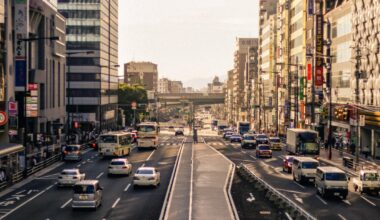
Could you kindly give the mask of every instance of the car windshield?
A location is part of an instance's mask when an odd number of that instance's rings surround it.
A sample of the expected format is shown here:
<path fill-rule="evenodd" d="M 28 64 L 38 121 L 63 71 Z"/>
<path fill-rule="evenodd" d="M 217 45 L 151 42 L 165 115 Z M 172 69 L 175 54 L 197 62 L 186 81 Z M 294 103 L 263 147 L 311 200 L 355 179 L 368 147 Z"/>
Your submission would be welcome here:
<path fill-rule="evenodd" d="M 254 137 L 252 136 L 245 136 L 244 139 L 247 140 L 254 140 Z"/>
<path fill-rule="evenodd" d="M 346 181 L 347 179 L 346 175 L 344 174 L 346 173 L 327 173 L 325 174 L 326 178 L 324 179 L 328 180 L 335 181 Z"/>
<path fill-rule="evenodd" d="M 270 141 L 274 143 L 279 143 L 280 141 L 280 139 L 276 138 L 271 138 Z"/>
<path fill-rule="evenodd" d="M 155 131 L 155 127 L 153 126 L 138 126 L 137 130 L 140 132 L 150 132 Z M 168 128 L 175 128 L 172 126 L 170 127 Z"/>
<path fill-rule="evenodd" d="M 368 173 L 364 174 L 364 181 L 379 181 L 379 175 L 376 173 Z"/>
<path fill-rule="evenodd" d="M 294 158 L 292 157 L 288 157 L 287 160 L 289 162 L 293 162 Z"/>
<path fill-rule="evenodd" d="M 111 165 L 125 165 L 124 161 L 111 161 Z"/>
<path fill-rule="evenodd" d="M 86 194 L 94 193 L 94 186 L 92 185 L 75 185 L 74 188 L 74 193 L 79 194 L 84 194 L 88 193 Z"/>
<path fill-rule="evenodd" d="M 320 165 L 316 162 L 303 162 L 302 164 L 302 168 L 305 169 L 315 169 Z"/>
<path fill-rule="evenodd" d="M 266 145 L 262 145 L 264 146 L 259 146 L 259 150 L 270 150 L 270 147 Z"/>
<path fill-rule="evenodd" d="M 257 135 L 257 138 L 262 139 L 267 139 L 267 136 L 265 135 Z"/>
<path fill-rule="evenodd" d="M 75 171 L 63 171 L 62 170 L 61 175 L 75 175 L 78 173 Z"/>
<path fill-rule="evenodd" d="M 78 151 L 79 149 L 79 147 L 77 146 L 66 146 L 65 149 L 67 151 Z"/>
<path fill-rule="evenodd" d="M 137 170 L 136 174 L 153 174 L 153 170 L 149 170 L 144 169 L 140 170 Z"/>
<path fill-rule="evenodd" d="M 238 135 L 232 135 L 233 138 L 240 138 L 240 136 Z"/>
<path fill-rule="evenodd" d="M 114 135 L 102 135 L 101 137 L 100 135 L 99 142 L 102 143 L 117 143 L 117 137 Z"/>

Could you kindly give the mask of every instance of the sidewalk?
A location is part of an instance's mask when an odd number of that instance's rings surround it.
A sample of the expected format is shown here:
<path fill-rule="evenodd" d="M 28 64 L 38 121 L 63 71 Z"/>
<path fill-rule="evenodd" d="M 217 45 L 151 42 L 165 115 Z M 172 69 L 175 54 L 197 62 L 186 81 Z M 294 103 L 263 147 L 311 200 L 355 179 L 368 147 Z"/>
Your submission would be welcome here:
<path fill-rule="evenodd" d="M 348 168 L 343 166 L 343 157 L 348 157 L 354 160 L 355 162 L 355 155 L 350 154 L 346 152 L 342 152 L 342 156 L 341 154 L 340 156 L 341 152 L 333 147 L 332 151 L 332 155 L 331 160 L 328 159 L 329 151 L 330 150 L 321 149 L 320 152 L 320 160 L 324 162 L 340 168 L 356 176 L 359 169 L 365 168 L 363 169 L 375 169 L 380 171 L 380 161 L 371 159 L 372 158 L 365 159 L 363 155 L 361 154 L 359 158 L 359 166 L 356 170 Z"/>
<path fill-rule="evenodd" d="M 190 143 L 185 143 L 179 162 L 179 166 L 174 181 L 168 205 L 167 212 L 164 219 L 176 220 L 189 219 L 234 219 L 234 217 L 227 194 L 226 184 L 230 174 L 231 162 L 210 147 L 203 143 L 194 144 Z"/>

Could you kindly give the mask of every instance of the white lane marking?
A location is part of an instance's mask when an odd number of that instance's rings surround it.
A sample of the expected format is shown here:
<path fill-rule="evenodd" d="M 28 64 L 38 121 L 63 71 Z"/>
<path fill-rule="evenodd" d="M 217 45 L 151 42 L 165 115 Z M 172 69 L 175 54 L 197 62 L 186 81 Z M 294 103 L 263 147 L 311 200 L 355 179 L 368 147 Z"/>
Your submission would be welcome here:
<path fill-rule="evenodd" d="M 361 196 L 361 198 L 373 206 L 376 206 L 376 204 L 371 201 L 363 196 Z"/>
<path fill-rule="evenodd" d="M 341 200 L 348 205 L 352 205 L 351 204 L 347 199 L 345 200 Z"/>
<path fill-rule="evenodd" d="M 121 197 L 117 198 L 117 200 L 113 203 L 112 208 L 115 208 L 118 203 L 119 203 L 120 199 L 120 198 Z"/>
<path fill-rule="evenodd" d="M 253 157 L 255 156 L 249 155 L 252 159 L 256 160 L 258 158 Z"/>
<path fill-rule="evenodd" d="M 302 204 L 303 204 L 303 199 L 299 197 L 298 196 L 297 194 L 293 194 L 294 197 L 296 201 L 297 201 Z"/>
<path fill-rule="evenodd" d="M 155 150 L 153 150 L 151 154 L 150 154 L 146 160 L 147 161 L 149 161 L 153 154 L 154 154 Z"/>
<path fill-rule="evenodd" d="M 83 165 L 87 163 L 86 162 L 82 162 Z"/>
<path fill-rule="evenodd" d="M 28 203 L 39 196 L 44 193 L 48 190 L 52 188 L 55 184 L 53 184 L 49 186 L 42 191 L 32 197 L 16 207 L 7 213 L 0 217 L 0 220 L 5 218 L 9 215 L 25 205 L 26 204 Z"/>
<path fill-rule="evenodd" d="M 17 194 L 15 195 L 21 194 L 27 190 L 23 190 L 21 191 L 20 191 L 14 194 Z"/>
<path fill-rule="evenodd" d="M 73 199 L 70 199 L 60 207 L 62 209 L 66 207 L 72 200 Z"/>
<path fill-rule="evenodd" d="M 285 216 L 286 216 L 288 220 L 293 220 L 293 218 L 286 212 L 285 211 Z"/>
<path fill-rule="evenodd" d="M 282 155 L 278 156 L 280 159 L 284 159 L 286 158 Z"/>
<path fill-rule="evenodd" d="M 125 187 L 124 192 L 126 192 L 128 190 L 131 185 L 130 183 Z"/>
<path fill-rule="evenodd" d="M 104 173 L 105 172 L 101 172 L 96 178 L 97 179 L 99 179 Z"/>
<path fill-rule="evenodd" d="M 294 183 L 295 183 L 300 187 L 303 189 L 304 189 L 306 188 L 297 182 L 295 180 Z"/>
<path fill-rule="evenodd" d="M 189 199 L 190 197 L 189 206 L 189 218 L 187 219 L 191 220 L 192 218 L 192 207 L 193 199 L 192 201 L 193 196 L 193 192 L 194 172 L 193 166 L 194 168 L 194 146 L 192 143 L 191 148 L 192 146 L 191 159 L 191 173 L 190 186 Z"/>
<path fill-rule="evenodd" d="M 140 166 L 143 167 L 145 166 L 145 163 L 144 163 Z"/>
<path fill-rule="evenodd" d="M 328 203 L 319 196 L 317 194 L 316 196 L 323 204 L 328 205 Z"/>
<path fill-rule="evenodd" d="M 82 165 L 80 164 L 79 164 L 75 167 L 80 167 Z"/>
<path fill-rule="evenodd" d="M 340 214 L 338 214 L 338 217 L 342 219 L 343 220 L 347 220 L 345 217 Z"/>
<path fill-rule="evenodd" d="M 91 159 L 87 159 L 88 163 L 90 160 Z"/>

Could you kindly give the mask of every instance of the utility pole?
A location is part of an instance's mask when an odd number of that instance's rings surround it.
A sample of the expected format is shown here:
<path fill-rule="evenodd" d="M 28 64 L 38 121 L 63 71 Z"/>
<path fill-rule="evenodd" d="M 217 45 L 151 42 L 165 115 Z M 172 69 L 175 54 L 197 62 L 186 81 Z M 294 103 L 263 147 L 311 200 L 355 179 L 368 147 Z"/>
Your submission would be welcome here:
<path fill-rule="evenodd" d="M 359 118 L 359 112 L 358 107 L 360 103 L 359 92 L 359 81 L 361 74 L 360 70 L 361 62 L 361 51 L 359 45 L 357 45 L 356 50 L 356 66 L 355 64 L 356 69 L 355 73 L 356 85 L 355 93 L 356 97 L 355 96 L 356 102 L 356 127 L 357 131 L 356 138 L 357 139 L 356 142 L 355 157 L 356 163 L 359 163 L 359 152 L 361 141 L 360 143 L 359 135 L 360 131 Z"/>
<path fill-rule="evenodd" d="M 328 157 L 330 161 L 332 157 L 332 145 L 331 147 L 332 139 L 332 87 L 331 68 L 331 52 L 330 48 L 331 44 L 331 25 L 329 20 L 327 20 L 326 23 L 326 34 L 327 39 L 325 43 L 326 47 L 326 79 L 326 87 L 328 88 L 329 102 L 329 130 L 328 137 L 329 149 L 329 153 Z"/>
<path fill-rule="evenodd" d="M 299 84 L 299 76 L 298 78 L 299 72 L 298 57 L 296 57 L 296 74 L 295 79 L 296 83 L 295 87 L 294 91 L 295 89 L 295 98 L 294 96 L 295 102 L 295 128 L 298 128 L 298 118 L 299 108 L 298 104 Z"/>

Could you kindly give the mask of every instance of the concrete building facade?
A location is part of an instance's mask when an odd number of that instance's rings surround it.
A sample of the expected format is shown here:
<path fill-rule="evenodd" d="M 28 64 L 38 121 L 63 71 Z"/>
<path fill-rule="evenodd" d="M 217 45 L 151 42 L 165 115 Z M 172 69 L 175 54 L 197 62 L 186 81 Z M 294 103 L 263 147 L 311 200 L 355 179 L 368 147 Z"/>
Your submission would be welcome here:
<path fill-rule="evenodd" d="M 104 130 L 107 129 L 116 128 L 117 116 L 118 63 L 118 0 L 104 0 L 88 1 L 66 0 L 58 0 L 58 7 L 60 12 L 66 17 L 67 21 L 66 39 L 67 43 L 66 48 L 68 53 L 67 60 L 67 110 L 69 118 L 69 125 L 71 129 L 74 121 L 80 122 L 81 130 L 86 131 L 96 128 Z"/>
<path fill-rule="evenodd" d="M 124 65 L 124 82 L 130 85 L 140 85 L 144 86 L 145 89 L 151 91 L 157 91 L 158 87 L 158 73 L 157 64 L 155 64 L 151 62 L 136 62 L 132 61 L 125 64 Z"/>

